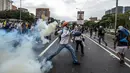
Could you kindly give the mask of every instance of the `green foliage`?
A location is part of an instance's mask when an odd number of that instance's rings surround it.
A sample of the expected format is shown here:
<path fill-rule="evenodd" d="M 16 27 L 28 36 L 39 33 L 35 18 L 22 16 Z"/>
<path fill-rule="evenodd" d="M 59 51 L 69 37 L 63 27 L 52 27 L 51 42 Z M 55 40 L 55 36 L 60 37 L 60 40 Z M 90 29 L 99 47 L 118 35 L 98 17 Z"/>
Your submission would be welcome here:
<path fill-rule="evenodd" d="M 92 21 L 85 21 L 84 26 L 92 27 L 96 25 L 96 23 Z"/>
<path fill-rule="evenodd" d="M 0 11 L 0 19 L 20 19 L 20 11 L 18 10 L 7 10 L 9 11 L 6 10 L 4 11 Z M 21 18 L 23 21 L 30 22 L 30 23 L 34 22 L 34 15 L 32 13 L 26 12 L 21 12 Z"/>
<path fill-rule="evenodd" d="M 106 14 L 108 15 L 104 15 L 100 21 L 99 20 L 98 24 L 108 28 L 114 28 L 115 26 L 115 14 Z M 130 20 L 129 19 L 130 15 L 130 11 L 127 12 L 123 14 L 118 14 L 117 21 L 117 26 L 121 25 L 125 27 L 130 28 Z"/>

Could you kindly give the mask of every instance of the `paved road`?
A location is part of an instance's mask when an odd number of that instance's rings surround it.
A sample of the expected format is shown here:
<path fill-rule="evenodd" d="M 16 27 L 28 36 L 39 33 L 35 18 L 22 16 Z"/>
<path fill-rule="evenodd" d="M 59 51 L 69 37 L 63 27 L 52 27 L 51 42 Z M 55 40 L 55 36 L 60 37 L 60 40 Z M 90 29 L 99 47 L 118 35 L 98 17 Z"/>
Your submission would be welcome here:
<path fill-rule="evenodd" d="M 106 34 L 105 39 L 105 40 L 108 44 L 109 45 L 105 48 L 114 53 L 115 53 L 115 50 L 113 49 L 114 45 L 114 41 L 113 40 L 114 36 L 109 34 Z M 127 61 L 129 61 L 130 63 L 130 49 L 128 49 L 126 53 L 126 57 Z M 94 39 L 94 35 L 92 38 L 92 39 L 97 42 L 98 42 L 98 38 Z M 88 36 L 90 35 L 88 34 L 87 34 Z M 104 45 L 103 42 L 102 45 Z"/>
<path fill-rule="evenodd" d="M 112 48 L 113 48 L 113 43 L 114 45 L 113 40 L 114 36 L 110 35 L 106 35 L 106 42 L 107 42 L 109 47 Z M 130 59 L 130 48 L 126 53 L 126 57 Z"/>
<path fill-rule="evenodd" d="M 51 43 L 55 40 L 57 36 L 56 36 L 53 34 L 52 33 L 51 39 L 52 40 L 48 42 L 50 43 L 45 44 L 45 46 L 41 48 L 36 48 L 38 47 L 34 48 L 35 55 L 36 53 L 37 57 L 41 52 L 45 50 L 45 48 L 47 48 L 50 44 Z M 41 43 L 41 45 L 42 45 L 42 44 Z"/>
<path fill-rule="evenodd" d="M 59 54 L 52 60 L 54 68 L 53 66 L 53 69 L 48 73 L 130 73 L 130 69 L 129 62 L 126 63 L 126 65 L 120 66 L 118 58 L 114 55 L 116 54 L 107 49 L 107 47 L 104 47 L 100 45 L 91 39 L 89 38 L 85 35 L 86 36 L 85 41 L 86 39 L 85 43 L 87 46 L 86 45 L 84 52 L 85 50 L 85 56 L 83 57 L 80 56 L 81 53 L 79 51 L 77 54 L 78 59 L 81 63 L 81 65 L 80 66 L 76 66 L 72 64 L 72 59 L 70 54 L 66 49 L 62 50 L 60 54 Z M 45 56 L 46 57 L 53 53 L 57 50 L 58 46 L 58 41 L 56 41 L 45 53 L 42 57 L 42 60 Z M 72 44 L 74 48 L 76 47 L 74 46 L 76 45 Z"/>

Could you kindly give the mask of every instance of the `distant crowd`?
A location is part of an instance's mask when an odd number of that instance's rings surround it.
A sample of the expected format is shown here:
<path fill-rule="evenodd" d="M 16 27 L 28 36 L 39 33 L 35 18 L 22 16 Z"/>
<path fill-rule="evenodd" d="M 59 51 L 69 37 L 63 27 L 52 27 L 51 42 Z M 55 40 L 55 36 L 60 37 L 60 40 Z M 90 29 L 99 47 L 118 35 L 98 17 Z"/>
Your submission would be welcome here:
<path fill-rule="evenodd" d="M 31 29 L 31 24 L 30 24 L 27 22 L 15 22 L 7 21 L 4 21 L 0 22 L 0 29 L 6 30 L 8 32 L 15 30 L 13 29 L 20 31 L 18 32 L 22 34 L 23 32 L 23 34 L 28 33 L 29 29 Z"/>

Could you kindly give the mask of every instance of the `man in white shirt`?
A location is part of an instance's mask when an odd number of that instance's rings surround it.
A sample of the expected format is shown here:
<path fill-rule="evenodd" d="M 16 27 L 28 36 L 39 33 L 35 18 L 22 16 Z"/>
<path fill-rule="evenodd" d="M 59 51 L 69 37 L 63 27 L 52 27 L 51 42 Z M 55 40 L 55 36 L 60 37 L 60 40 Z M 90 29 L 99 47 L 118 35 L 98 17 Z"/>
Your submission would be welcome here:
<path fill-rule="evenodd" d="M 48 60 L 46 61 L 50 60 L 58 54 L 59 54 L 62 49 L 64 48 L 68 49 L 71 53 L 73 60 L 73 64 L 77 65 L 81 65 L 80 64 L 77 59 L 75 52 L 73 48 L 69 43 L 70 37 L 70 32 L 67 27 L 68 23 L 69 22 L 64 22 L 62 26 L 63 26 L 63 29 L 57 32 L 60 34 L 61 34 L 61 38 L 59 47 L 57 51 L 46 59 Z"/>

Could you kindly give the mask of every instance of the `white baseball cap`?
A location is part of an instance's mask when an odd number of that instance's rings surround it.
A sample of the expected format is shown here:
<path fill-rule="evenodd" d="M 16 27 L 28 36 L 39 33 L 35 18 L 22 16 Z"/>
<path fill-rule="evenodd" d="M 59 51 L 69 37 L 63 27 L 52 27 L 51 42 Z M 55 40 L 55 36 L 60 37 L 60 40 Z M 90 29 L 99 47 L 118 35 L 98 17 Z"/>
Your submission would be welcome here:
<path fill-rule="evenodd" d="M 118 29 L 121 30 L 125 27 L 122 26 L 118 26 Z"/>

